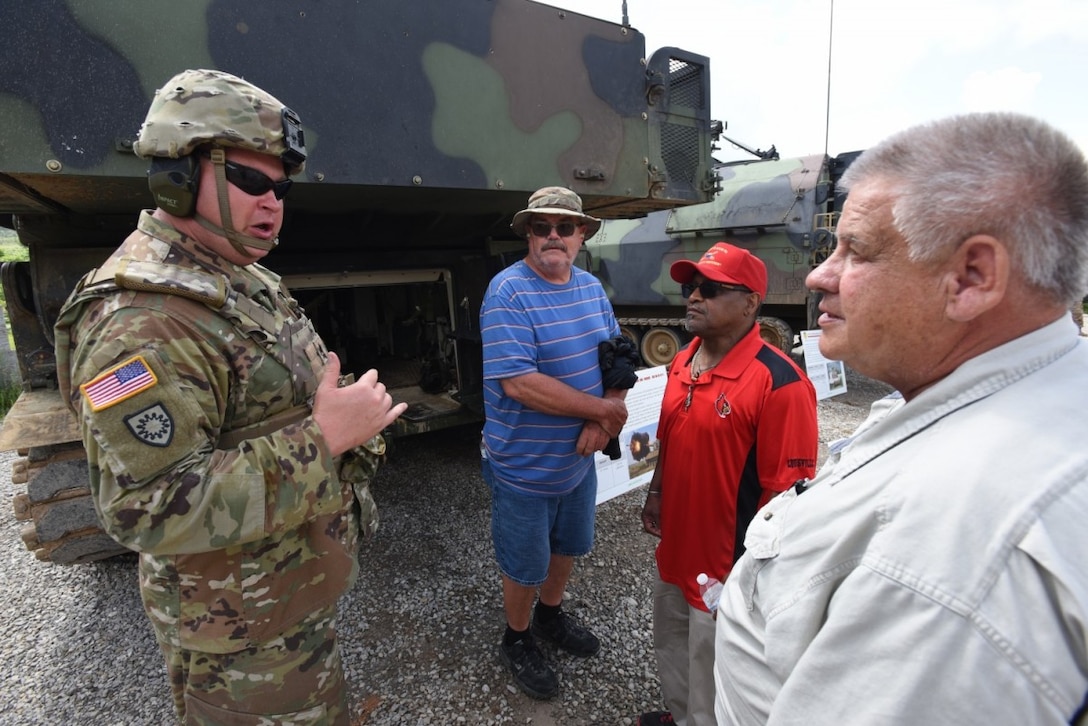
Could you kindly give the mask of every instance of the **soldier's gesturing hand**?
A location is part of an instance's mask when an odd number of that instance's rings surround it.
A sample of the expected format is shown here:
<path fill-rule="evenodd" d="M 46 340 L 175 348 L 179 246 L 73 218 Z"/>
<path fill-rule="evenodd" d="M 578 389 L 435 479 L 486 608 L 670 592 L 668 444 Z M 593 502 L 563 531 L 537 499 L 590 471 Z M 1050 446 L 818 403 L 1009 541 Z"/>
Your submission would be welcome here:
<path fill-rule="evenodd" d="M 315 394 L 312 415 L 322 432 L 331 453 L 335 456 L 364 443 L 390 425 L 406 410 L 407 404 L 403 402 L 393 406 L 391 397 L 384 384 L 378 381 L 378 372 L 370 368 L 356 383 L 343 387 L 338 387 L 340 372 L 340 361 L 335 353 L 330 352 L 323 378 Z"/>

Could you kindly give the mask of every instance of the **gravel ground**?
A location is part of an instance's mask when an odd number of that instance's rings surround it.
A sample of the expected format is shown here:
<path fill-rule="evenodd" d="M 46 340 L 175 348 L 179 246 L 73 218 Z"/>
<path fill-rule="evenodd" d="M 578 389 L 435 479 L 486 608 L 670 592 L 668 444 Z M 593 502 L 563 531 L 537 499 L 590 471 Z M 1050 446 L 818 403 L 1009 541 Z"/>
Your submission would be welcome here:
<path fill-rule="evenodd" d="M 383 522 L 376 537 L 361 553 L 362 571 L 359 583 L 341 602 L 342 651 L 353 689 L 354 725 L 467 723 L 472 724 L 632 724 L 640 712 L 662 707 L 650 632 L 654 539 L 642 532 L 639 519 L 644 487 L 600 505 L 595 550 L 575 566 L 565 606 L 600 636 L 604 647 L 596 657 L 581 660 L 549 650 L 560 671 L 561 693 L 554 701 L 538 702 L 515 690 L 496 653 L 503 621 L 499 579 L 489 540 L 489 496 L 478 472 L 478 427 L 464 427 L 400 441 L 373 488 Z M 134 556 L 71 568 L 37 562 L 23 547 L 9 504 L 16 491 L 10 480 L 12 453 L 0 454 L 0 560 L 0 726 L 36 724 L 154 725 L 175 723 L 160 654 L 139 602 Z M 889 389 L 850 373 L 847 393 L 819 403 L 822 442 L 847 435 L 866 415 L 869 403 Z"/>

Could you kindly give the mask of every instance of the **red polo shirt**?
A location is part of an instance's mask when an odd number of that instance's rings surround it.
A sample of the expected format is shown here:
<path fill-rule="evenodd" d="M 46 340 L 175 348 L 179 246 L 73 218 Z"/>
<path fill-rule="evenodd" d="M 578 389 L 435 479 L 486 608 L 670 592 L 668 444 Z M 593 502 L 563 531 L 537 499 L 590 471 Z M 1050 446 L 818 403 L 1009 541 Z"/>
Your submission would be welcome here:
<path fill-rule="evenodd" d="M 656 554 L 660 578 L 681 588 L 690 604 L 705 610 L 695 578 L 701 571 L 724 581 L 743 550 L 744 532 L 759 506 L 800 479 L 814 476 L 818 442 L 815 390 L 808 378 L 787 356 L 761 339 L 757 325 L 714 368 L 703 373 L 695 383 L 691 378 L 691 359 L 701 340 L 697 337 L 670 365 L 658 427 L 660 453 L 657 466 L 662 467 L 661 538 Z"/>

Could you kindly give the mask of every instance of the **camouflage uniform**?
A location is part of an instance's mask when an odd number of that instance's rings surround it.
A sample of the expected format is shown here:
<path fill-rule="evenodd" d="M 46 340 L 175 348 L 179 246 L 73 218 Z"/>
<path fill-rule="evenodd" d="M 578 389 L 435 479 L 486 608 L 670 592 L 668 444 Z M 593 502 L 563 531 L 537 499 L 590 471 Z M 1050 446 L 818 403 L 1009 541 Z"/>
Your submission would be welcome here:
<path fill-rule="evenodd" d="M 80 418 L 90 466 L 92 488 L 102 525 L 111 536 L 140 554 L 140 582 L 145 608 L 170 662 L 179 713 L 185 714 L 185 677 L 192 651 L 223 656 L 204 660 L 220 673 L 204 682 L 201 698 L 237 705 L 253 694 L 263 703 L 298 676 L 283 669 L 256 692 L 233 663 L 239 653 L 252 659 L 268 643 L 284 648 L 283 631 L 304 623 L 328 636 L 298 638 L 298 659 L 328 658 L 322 684 L 338 701 L 344 700 L 333 628 L 336 599 L 356 581 L 358 520 L 353 482 L 340 477 L 341 460 L 331 457 L 307 408 L 323 372 L 326 351 L 309 321 L 269 271 L 257 265 L 236 267 L 202 251 L 145 212 L 136 230 L 102 267 L 84 278 L 60 314 L 56 328 L 61 388 Z M 95 394 L 96 381 L 110 381 L 120 366 L 144 378 L 120 394 Z M 367 504 L 365 484 L 374 472 L 376 456 L 348 461 Z M 261 432 L 262 421 L 299 417 L 279 430 Z M 245 436 L 247 429 L 258 434 L 228 449 L 218 445 L 223 438 Z M 380 454 L 379 440 L 368 445 Z M 319 665 L 307 677 L 324 672 Z"/>
<path fill-rule="evenodd" d="M 177 711 L 186 723 L 347 724 L 349 716 L 335 633 L 336 602 L 358 577 L 357 544 L 361 525 L 368 534 L 376 525 L 376 514 L 367 487 L 384 447 L 379 436 L 344 457 L 333 457 L 309 411 L 328 353 L 313 326 L 273 273 L 257 264 L 240 267 L 221 258 L 145 211 L 135 230 L 104 264 L 83 278 L 60 313 L 55 329 L 59 385 L 81 423 L 96 508 L 104 529 L 119 542 L 139 553 L 141 598 L 166 657 Z"/>

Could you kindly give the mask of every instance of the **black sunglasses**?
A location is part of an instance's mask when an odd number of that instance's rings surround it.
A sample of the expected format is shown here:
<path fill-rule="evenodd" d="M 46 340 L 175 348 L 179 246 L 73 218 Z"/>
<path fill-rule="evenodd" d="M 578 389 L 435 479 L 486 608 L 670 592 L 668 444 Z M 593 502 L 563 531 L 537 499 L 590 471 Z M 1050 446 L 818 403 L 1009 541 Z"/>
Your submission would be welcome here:
<path fill-rule="evenodd" d="M 276 198 L 282 200 L 287 194 L 294 182 L 290 179 L 274 181 L 259 170 L 227 160 L 224 164 L 225 175 L 228 182 L 232 184 L 247 194 L 253 196 L 260 196 L 272 190 Z"/>
<path fill-rule="evenodd" d="M 688 299 L 697 288 L 703 299 L 711 299 L 723 292 L 742 292 L 746 294 L 753 292 L 746 287 L 726 284 L 708 280 L 705 280 L 699 284 L 689 283 L 685 283 L 681 284 L 681 291 L 683 296 Z"/>
<path fill-rule="evenodd" d="M 547 238 L 550 234 L 552 229 L 555 229 L 558 235 L 562 237 L 568 237 L 573 235 L 578 225 L 571 221 L 564 221 L 554 225 L 543 221 L 537 220 L 530 222 L 529 227 L 533 235 L 543 238 Z"/>

